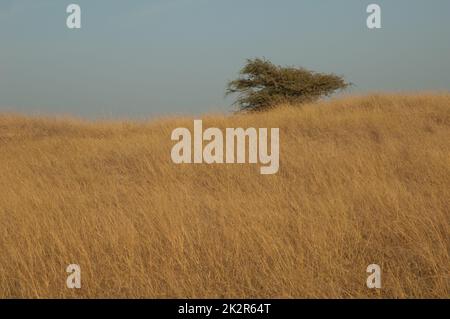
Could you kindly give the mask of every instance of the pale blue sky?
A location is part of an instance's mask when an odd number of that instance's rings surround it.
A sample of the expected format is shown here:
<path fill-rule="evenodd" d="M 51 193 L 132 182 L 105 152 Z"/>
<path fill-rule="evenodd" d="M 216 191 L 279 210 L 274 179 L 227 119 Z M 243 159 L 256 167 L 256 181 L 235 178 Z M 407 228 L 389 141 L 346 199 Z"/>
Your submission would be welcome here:
<path fill-rule="evenodd" d="M 88 117 L 134 117 L 176 113 L 197 114 L 213 111 L 228 111 L 233 100 L 224 98 L 225 84 L 236 76 L 246 58 L 265 57 L 277 64 L 302 66 L 314 70 L 341 74 L 356 85 L 350 92 L 422 90 L 450 90 L 450 0 L 341 0 L 70 0 L 0 0 L 0 110 L 47 114 L 71 114 Z M 383 29 L 373 31 L 366 28 L 366 6 L 371 3 L 378 3 L 382 8 Z M 71 3 L 78 3 L 82 9 L 82 29 L 75 31 L 67 29 L 65 8 Z"/>

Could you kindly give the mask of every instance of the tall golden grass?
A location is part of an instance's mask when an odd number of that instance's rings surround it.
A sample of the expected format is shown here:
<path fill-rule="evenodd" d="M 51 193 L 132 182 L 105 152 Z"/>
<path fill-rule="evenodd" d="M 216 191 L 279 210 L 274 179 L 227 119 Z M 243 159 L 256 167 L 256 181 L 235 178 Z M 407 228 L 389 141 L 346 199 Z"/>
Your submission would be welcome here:
<path fill-rule="evenodd" d="M 280 127 L 280 171 L 274 176 L 259 175 L 259 165 L 174 165 L 170 157 L 172 130 L 177 127 L 192 127 L 192 118 L 175 118 L 144 122 L 108 121 L 92 122 L 70 119 L 32 118 L 15 115 L 0 115 L 0 298 L 147 297 L 151 298 L 178 297 L 316 297 L 333 298 L 374 297 L 431 297 L 448 298 L 450 289 L 450 94 L 378 95 L 342 98 L 301 107 L 281 107 L 268 113 L 226 116 L 202 116 L 204 127 Z M 382 289 L 372 291 L 366 287 L 367 265 L 377 263 L 382 268 Z M 82 288 L 73 290 L 66 288 L 66 266 L 73 263 L 81 265 Z"/>

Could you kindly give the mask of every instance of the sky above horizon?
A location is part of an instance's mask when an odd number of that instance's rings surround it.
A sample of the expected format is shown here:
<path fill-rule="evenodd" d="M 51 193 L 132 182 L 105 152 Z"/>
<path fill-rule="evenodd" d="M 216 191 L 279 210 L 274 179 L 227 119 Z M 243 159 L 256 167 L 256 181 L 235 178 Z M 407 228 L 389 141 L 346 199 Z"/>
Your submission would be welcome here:
<path fill-rule="evenodd" d="M 360 93 L 380 91 L 450 90 L 450 0 L 371 0 L 269 0 L 70 0 L 0 0 L 0 110 L 34 114 L 69 114 L 84 117 L 146 117 L 171 114 L 199 114 L 207 112 L 225 112 L 231 110 L 232 98 L 224 98 L 226 82 L 235 78 L 247 58 L 264 57 L 279 65 L 295 65 L 322 72 L 332 72 L 343 76 L 355 85 L 347 92 Z M 366 26 L 366 7 L 371 3 L 378 3 L 382 9 L 382 30 L 369 30 Z M 72 3 L 80 4 L 82 12 L 82 29 L 70 31 L 66 26 L 66 7 Z"/>

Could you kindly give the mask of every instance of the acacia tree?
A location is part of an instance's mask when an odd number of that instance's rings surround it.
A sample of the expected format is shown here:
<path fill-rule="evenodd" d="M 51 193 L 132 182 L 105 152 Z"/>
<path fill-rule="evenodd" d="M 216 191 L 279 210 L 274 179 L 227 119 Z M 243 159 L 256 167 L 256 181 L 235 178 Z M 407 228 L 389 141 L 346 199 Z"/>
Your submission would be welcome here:
<path fill-rule="evenodd" d="M 246 64 L 241 70 L 238 79 L 229 82 L 227 88 L 226 95 L 234 94 L 238 95 L 234 104 L 238 106 L 241 111 L 262 111 L 276 106 L 283 103 L 292 104 L 300 104 L 317 100 L 322 97 L 328 96 L 339 90 L 343 90 L 350 85 L 340 76 L 315 72 L 303 68 L 287 67 L 278 66 L 265 59 L 255 58 L 257 59 L 248 59 Z"/>

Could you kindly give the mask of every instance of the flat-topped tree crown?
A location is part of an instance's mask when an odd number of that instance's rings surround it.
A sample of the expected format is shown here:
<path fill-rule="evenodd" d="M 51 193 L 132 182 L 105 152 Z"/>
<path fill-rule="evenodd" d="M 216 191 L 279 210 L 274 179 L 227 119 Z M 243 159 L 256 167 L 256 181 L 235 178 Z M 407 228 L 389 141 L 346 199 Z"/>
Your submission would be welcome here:
<path fill-rule="evenodd" d="M 334 74 L 327 74 L 311 71 L 303 68 L 287 67 L 278 66 L 265 59 L 255 58 L 257 59 L 248 59 L 246 64 L 241 70 L 238 79 L 229 82 L 227 88 L 227 95 L 234 94 L 239 94 L 235 103 L 241 111 L 259 111 L 274 107 L 282 103 L 293 104 L 299 104 L 315 101 L 322 97 L 329 96 L 337 91 L 347 88 L 350 84 L 346 82 L 342 77 Z"/>

